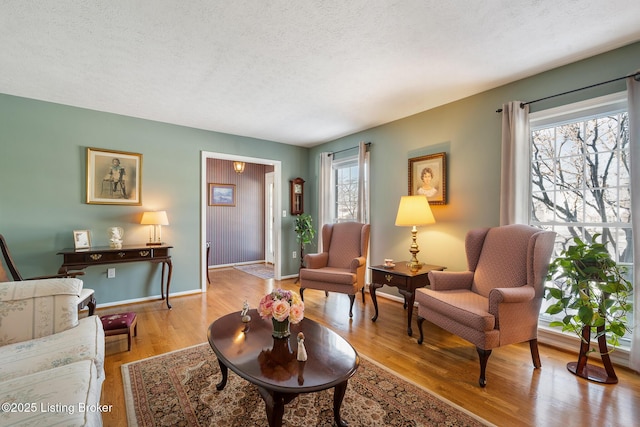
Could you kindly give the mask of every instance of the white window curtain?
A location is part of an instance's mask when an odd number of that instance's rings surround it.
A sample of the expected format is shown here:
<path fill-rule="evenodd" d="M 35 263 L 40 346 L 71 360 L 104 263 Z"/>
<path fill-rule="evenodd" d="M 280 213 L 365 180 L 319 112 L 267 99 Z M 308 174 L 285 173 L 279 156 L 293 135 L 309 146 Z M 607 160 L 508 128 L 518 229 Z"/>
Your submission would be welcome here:
<path fill-rule="evenodd" d="M 627 82 L 628 112 L 629 122 L 630 146 L 631 203 L 634 264 L 633 278 L 634 288 L 633 315 L 634 321 L 631 342 L 631 351 L 629 361 L 630 367 L 636 371 L 640 372 L 640 290 L 638 286 L 640 283 L 640 217 L 638 214 L 640 211 L 640 179 L 640 81 L 636 80 L 636 77 L 628 77 Z"/>
<path fill-rule="evenodd" d="M 500 225 L 517 224 L 524 224 L 528 223 L 529 212 L 528 211 L 530 195 L 529 174 L 530 133 L 529 128 L 529 105 L 521 106 L 521 101 L 512 101 L 503 105 L 502 114 L 502 145 L 501 168 L 500 217 Z"/>
<path fill-rule="evenodd" d="M 370 207 L 369 202 L 370 198 L 369 189 L 369 184 L 370 154 L 365 143 L 361 141 L 359 145 L 358 164 L 358 200 L 357 221 L 363 223 L 369 223 L 370 219 Z"/>
<path fill-rule="evenodd" d="M 324 224 L 333 223 L 334 201 L 334 192 L 333 157 L 331 152 L 322 152 L 320 155 L 320 175 L 318 193 L 318 217 L 317 224 L 318 230 L 316 236 L 318 247 L 318 252 L 322 252 L 322 244 L 321 231 Z"/>
<path fill-rule="evenodd" d="M 370 182 L 369 177 L 370 173 L 370 152 L 368 151 L 368 147 L 364 142 L 360 142 L 359 146 L 358 163 L 358 170 L 359 174 L 358 181 L 358 202 L 357 221 L 366 224 L 370 222 Z M 371 272 L 369 268 L 365 268 L 365 284 L 371 284 Z M 367 254 L 366 265 L 370 266 L 370 255 L 371 251 L 370 248 Z"/>

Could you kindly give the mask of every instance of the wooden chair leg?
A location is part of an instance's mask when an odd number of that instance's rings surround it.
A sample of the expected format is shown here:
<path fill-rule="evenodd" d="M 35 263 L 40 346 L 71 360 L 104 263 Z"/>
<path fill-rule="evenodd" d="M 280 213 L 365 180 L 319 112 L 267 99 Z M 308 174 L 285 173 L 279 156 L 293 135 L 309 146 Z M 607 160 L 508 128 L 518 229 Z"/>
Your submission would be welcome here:
<path fill-rule="evenodd" d="M 492 350 L 487 350 L 477 347 L 477 351 L 479 356 L 480 362 L 480 373 L 479 384 L 482 388 L 486 386 L 486 368 L 488 359 L 491 354 Z"/>
<path fill-rule="evenodd" d="M 364 285 L 361 289 L 362 301 L 364 305 L 365 302 L 365 289 Z"/>
<path fill-rule="evenodd" d="M 87 304 L 88 310 L 88 315 L 93 317 L 97 303 L 94 295 L 92 295 L 91 298 Z"/>
<path fill-rule="evenodd" d="M 538 347 L 537 343 L 537 339 L 533 339 L 529 341 L 529 342 L 531 353 L 533 364 L 535 368 L 540 368 L 541 364 Z"/>
<path fill-rule="evenodd" d="M 305 289 L 306 288 L 300 288 L 300 296 L 302 301 L 304 301 L 303 293 Z"/>
<path fill-rule="evenodd" d="M 422 344 L 423 342 L 423 338 L 424 338 L 422 326 L 425 320 L 425 319 L 419 316 L 418 316 L 417 320 L 417 324 L 419 329 L 420 335 L 419 334 L 418 344 Z"/>
<path fill-rule="evenodd" d="M 349 295 L 350 302 L 349 317 L 352 318 L 353 316 L 352 310 L 354 303 L 355 299 L 355 295 Z"/>

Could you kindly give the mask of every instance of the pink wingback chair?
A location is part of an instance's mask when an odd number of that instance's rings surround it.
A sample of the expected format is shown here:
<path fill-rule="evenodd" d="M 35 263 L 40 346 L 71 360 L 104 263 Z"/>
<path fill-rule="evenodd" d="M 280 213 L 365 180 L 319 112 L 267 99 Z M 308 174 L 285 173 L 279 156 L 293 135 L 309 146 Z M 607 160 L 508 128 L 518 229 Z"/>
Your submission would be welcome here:
<path fill-rule="evenodd" d="M 420 332 L 419 345 L 423 342 L 423 321 L 427 320 L 475 345 L 480 359 L 480 374 L 479 383 L 482 388 L 486 385 L 486 365 L 492 349 L 514 343 L 529 341 L 534 368 L 541 367 L 537 344 L 538 317 L 544 292 L 544 283 L 554 245 L 555 232 L 546 231 L 526 225 L 510 225 L 472 230 L 467 234 L 465 243 L 468 272 L 429 271 L 430 288 L 417 288 L 415 299 L 418 303 L 418 325 Z"/>
<path fill-rule="evenodd" d="M 370 225 L 354 222 L 347 222 L 334 224 L 325 224 L 322 229 L 323 253 L 309 254 L 304 256 L 305 268 L 300 270 L 300 294 L 302 299 L 305 289 L 311 289 L 324 290 L 326 295 L 329 292 L 337 292 L 349 295 L 350 301 L 349 316 L 353 317 L 352 309 L 355 299 L 355 294 L 360 291 L 364 302 L 364 291 L 366 264 L 369 243 Z"/>

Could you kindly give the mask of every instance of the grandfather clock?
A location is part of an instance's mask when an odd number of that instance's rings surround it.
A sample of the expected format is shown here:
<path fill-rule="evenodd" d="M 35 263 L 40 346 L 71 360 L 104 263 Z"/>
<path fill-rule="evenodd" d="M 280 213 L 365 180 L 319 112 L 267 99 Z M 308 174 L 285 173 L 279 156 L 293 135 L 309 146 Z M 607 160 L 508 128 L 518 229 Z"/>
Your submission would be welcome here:
<path fill-rule="evenodd" d="M 290 211 L 291 215 L 298 215 L 304 213 L 303 202 L 303 187 L 305 182 L 302 178 L 298 177 L 290 181 Z"/>

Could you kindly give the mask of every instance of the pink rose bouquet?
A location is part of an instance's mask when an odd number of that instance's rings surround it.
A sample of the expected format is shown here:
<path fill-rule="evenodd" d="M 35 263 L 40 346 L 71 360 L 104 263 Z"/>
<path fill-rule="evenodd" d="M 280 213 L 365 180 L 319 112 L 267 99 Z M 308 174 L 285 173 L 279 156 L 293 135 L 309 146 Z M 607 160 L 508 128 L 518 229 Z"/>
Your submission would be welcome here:
<path fill-rule="evenodd" d="M 291 324 L 298 324 L 304 317 L 304 304 L 300 297 L 297 293 L 291 291 L 280 289 L 276 289 L 263 297 L 260 301 L 258 308 L 258 312 L 263 319 L 267 319 L 272 318 L 280 322 L 288 319 Z"/>

